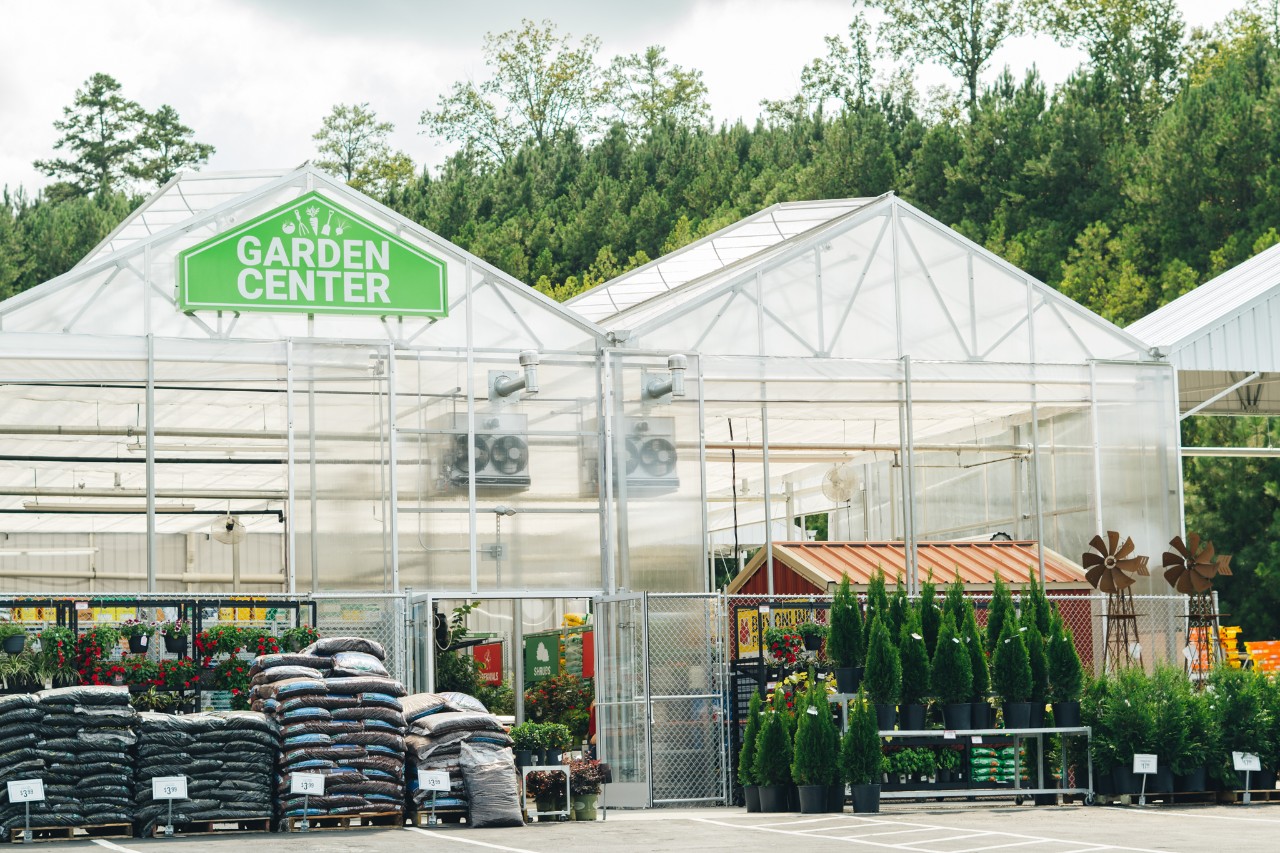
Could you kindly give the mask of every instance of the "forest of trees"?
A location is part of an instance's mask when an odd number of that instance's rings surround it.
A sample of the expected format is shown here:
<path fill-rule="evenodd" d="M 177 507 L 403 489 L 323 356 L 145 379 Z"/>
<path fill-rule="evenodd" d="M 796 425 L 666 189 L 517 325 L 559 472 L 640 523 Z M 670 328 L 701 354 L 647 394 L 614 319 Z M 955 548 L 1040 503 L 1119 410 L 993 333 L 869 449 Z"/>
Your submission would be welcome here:
<path fill-rule="evenodd" d="M 847 31 L 826 38 L 826 52 L 804 67 L 795 97 L 763 103 L 757 120 L 715 124 L 700 71 L 672 64 L 660 46 L 603 62 L 598 39 L 567 37 L 545 20 L 485 37 L 486 78 L 458 84 L 422 113 L 421 130 L 456 146 L 456 152 L 432 172 L 388 145 L 391 128 L 368 103 L 335 106 L 314 135 L 316 163 L 409 217 L 558 300 L 573 295 L 777 201 L 896 194 L 1123 327 L 1280 239 L 1280 2 L 1268 0 L 1229 13 L 1210 31 L 1188 31 L 1173 0 L 868 0 L 884 20 L 874 27 L 856 3 Z M 212 154 L 168 106 L 151 113 L 124 99 L 116 82 L 103 73 L 88 81 L 58 124 L 64 158 L 36 164 L 57 181 L 37 193 L 6 189 L 0 207 L 0 297 L 20 292 L 68 269 L 149 191 L 181 168 L 196 168 Z M 1280 460 L 1194 459 L 1186 462 L 1188 524 L 1234 555 L 1237 574 L 1223 583 L 1224 608 L 1254 636 L 1280 636 Z M 1032 29 L 1083 50 L 1086 59 L 1062 84 L 1050 88 L 1031 67 L 988 73 L 992 54 L 1012 36 Z M 1184 443 L 1280 445 L 1278 420 L 1197 418 L 1184 423 Z M 910 69 L 929 60 L 953 73 L 954 87 L 921 92 Z"/>

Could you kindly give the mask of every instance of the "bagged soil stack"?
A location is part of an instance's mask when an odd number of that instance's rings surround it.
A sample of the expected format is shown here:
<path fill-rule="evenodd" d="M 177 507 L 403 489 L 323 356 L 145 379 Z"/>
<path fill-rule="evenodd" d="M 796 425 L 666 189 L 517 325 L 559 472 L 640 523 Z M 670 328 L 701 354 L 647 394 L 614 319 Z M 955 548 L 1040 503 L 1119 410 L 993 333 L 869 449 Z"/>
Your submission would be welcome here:
<path fill-rule="evenodd" d="M 42 691 L 33 697 L 9 697 L 0 707 L 0 765 L 6 779 L 42 778 L 45 784 L 46 801 L 31 806 L 32 826 L 87 826 L 134 822 L 133 758 L 137 713 L 130 707 L 128 688 L 81 686 Z M 8 833 L 24 824 L 23 805 L 7 803 L 7 789 L 3 792 L 4 812 L 0 824 Z"/>
<path fill-rule="evenodd" d="M 464 742 L 461 747 L 460 764 L 465 783 L 469 805 L 468 825 L 474 828 L 520 826 L 524 825 L 520 800 L 520 781 L 511 749 L 487 744 L 473 744 Z"/>
<path fill-rule="evenodd" d="M 188 777 L 188 799 L 173 801 L 174 823 L 244 820 L 273 817 L 275 771 L 279 750 L 279 729 L 275 721 L 257 712 L 218 712 L 183 716 L 146 713 L 139 715 L 137 757 L 137 820 L 148 835 L 156 824 L 166 822 L 169 812 L 167 800 L 153 801 L 151 781 L 154 777 L 182 775 Z"/>
<path fill-rule="evenodd" d="M 454 693 L 426 694 L 409 695 L 402 702 L 410 733 L 406 736 L 407 762 L 415 770 L 447 771 L 450 776 L 450 791 L 436 795 L 436 808 L 458 807 L 465 808 L 470 805 L 466 781 L 461 765 L 463 744 L 487 744 L 495 748 L 510 747 L 511 741 L 500 721 L 488 712 L 478 700 L 465 694 Z M 430 810 L 431 792 L 418 788 L 416 771 L 409 780 L 409 789 L 414 806 L 420 811 Z"/>
<path fill-rule="evenodd" d="M 321 639 L 298 654 L 263 657 L 254 664 L 254 698 L 271 710 L 281 729 L 282 746 L 281 763 L 275 791 L 281 815 L 286 818 L 303 816 L 304 798 L 291 793 L 293 773 L 315 773 L 326 776 L 325 795 L 305 799 L 306 814 L 314 816 L 402 811 L 404 806 L 404 745 L 405 723 L 399 699 L 407 693 L 401 684 L 389 676 L 385 663 L 385 652 L 379 643 L 361 638 L 334 637 Z M 271 670 L 278 668 L 284 671 L 278 679 Z"/>

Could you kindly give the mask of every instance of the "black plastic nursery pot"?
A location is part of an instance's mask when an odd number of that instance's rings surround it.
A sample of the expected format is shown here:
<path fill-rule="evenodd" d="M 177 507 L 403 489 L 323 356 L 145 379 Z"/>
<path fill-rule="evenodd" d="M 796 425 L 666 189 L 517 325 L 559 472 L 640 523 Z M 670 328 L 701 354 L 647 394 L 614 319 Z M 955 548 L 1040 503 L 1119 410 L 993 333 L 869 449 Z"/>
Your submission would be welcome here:
<path fill-rule="evenodd" d="M 1058 727 L 1065 727 L 1072 728 L 1081 726 L 1080 703 L 1076 700 L 1053 702 L 1053 712 L 1055 723 Z"/>
<path fill-rule="evenodd" d="M 827 805 L 828 785 L 799 785 L 798 789 L 799 801 L 799 811 L 803 814 L 819 814 L 827 811 Z"/>
<path fill-rule="evenodd" d="M 15 655 L 21 653 L 25 646 L 26 638 L 25 634 L 18 634 L 13 636 L 8 637 L 3 640 L 3 648 L 4 652 L 11 655 Z"/>
<path fill-rule="evenodd" d="M 1032 702 L 1005 702 L 1003 706 L 1004 728 L 1009 729 L 1023 729 L 1030 728 Z"/>
<path fill-rule="evenodd" d="M 783 812 L 787 810 L 787 785 L 767 785 L 758 787 L 759 804 L 761 812 Z"/>
<path fill-rule="evenodd" d="M 166 635 L 164 638 L 166 652 L 181 656 L 186 656 L 188 646 L 187 637 L 171 637 Z"/>
<path fill-rule="evenodd" d="M 855 813 L 879 813 L 881 785 L 877 784 L 866 784 L 864 785 L 851 785 L 853 808 Z"/>
<path fill-rule="evenodd" d="M 863 677 L 864 667 L 847 667 L 845 668 L 836 668 L 835 673 L 838 692 L 842 694 L 853 694 L 857 692 Z"/>
<path fill-rule="evenodd" d="M 137 636 L 129 636 L 128 641 L 129 650 L 133 654 L 142 654 L 147 651 L 149 643 L 149 638 L 143 635 Z"/>
<path fill-rule="evenodd" d="M 814 636 L 807 636 L 803 637 L 803 642 L 804 648 L 808 651 L 818 651 L 821 649 L 823 638 L 819 635 Z"/>
<path fill-rule="evenodd" d="M 923 704 L 905 704 L 900 707 L 900 711 L 902 723 L 902 729 L 906 731 L 918 731 L 924 729 L 925 707 Z"/>
<path fill-rule="evenodd" d="M 827 786 L 827 806 L 826 811 L 832 813 L 839 813 L 843 812 L 845 799 L 845 785 L 842 783 L 837 783 Z"/>
<path fill-rule="evenodd" d="M 756 786 L 752 785 L 744 786 L 744 797 L 746 809 L 748 813 L 761 812 L 760 789 Z"/>
<path fill-rule="evenodd" d="M 875 706 L 878 729 L 882 731 L 894 729 L 896 722 L 896 706 L 890 703 L 876 703 Z"/>
<path fill-rule="evenodd" d="M 1206 768 L 1202 765 L 1195 768 L 1189 773 L 1185 775 L 1174 775 L 1175 791 L 1179 793 L 1202 792 L 1208 790 Z"/>
<path fill-rule="evenodd" d="M 1111 775 L 1115 794 L 1119 795 L 1126 794 L 1134 794 L 1139 792 L 1140 782 L 1137 775 L 1133 773 L 1130 766 L 1120 765 L 1113 768 Z"/>
<path fill-rule="evenodd" d="M 1030 712 L 1030 728 L 1042 728 L 1045 724 L 1045 706 L 1043 702 L 1032 702 Z"/>
<path fill-rule="evenodd" d="M 533 750 L 525 750 L 515 750 L 515 760 L 518 767 L 533 766 Z"/>
<path fill-rule="evenodd" d="M 960 703 L 947 703 L 943 707 L 944 728 L 951 730 L 963 730 L 973 728 L 972 719 L 972 704 L 967 702 Z"/>
<path fill-rule="evenodd" d="M 971 727 L 975 729 L 986 729 L 993 728 L 993 710 L 990 704 L 984 700 L 970 702 L 971 708 Z"/>

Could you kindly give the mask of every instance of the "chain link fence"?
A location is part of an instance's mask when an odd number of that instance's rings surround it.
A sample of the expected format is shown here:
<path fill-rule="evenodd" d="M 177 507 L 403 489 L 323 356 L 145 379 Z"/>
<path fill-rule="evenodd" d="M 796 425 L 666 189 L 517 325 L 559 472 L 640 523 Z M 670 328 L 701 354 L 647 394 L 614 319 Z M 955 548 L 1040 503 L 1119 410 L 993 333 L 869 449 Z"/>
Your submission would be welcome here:
<path fill-rule="evenodd" d="M 406 605 L 404 596 L 373 596 L 345 595 L 341 597 L 316 597 L 316 627 L 321 636 L 356 636 L 376 641 L 387 651 L 385 665 L 390 676 L 408 686 L 412 684 L 411 664 L 407 652 Z"/>

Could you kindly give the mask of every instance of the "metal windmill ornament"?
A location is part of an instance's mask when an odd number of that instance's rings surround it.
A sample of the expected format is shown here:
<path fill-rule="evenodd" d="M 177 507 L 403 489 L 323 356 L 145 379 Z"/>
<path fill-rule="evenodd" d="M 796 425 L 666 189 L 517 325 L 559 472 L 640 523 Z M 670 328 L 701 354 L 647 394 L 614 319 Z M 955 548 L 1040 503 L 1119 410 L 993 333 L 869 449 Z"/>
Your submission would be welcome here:
<path fill-rule="evenodd" d="M 1199 659 L 1202 666 L 1211 662 L 1203 658 L 1208 654 L 1213 662 L 1222 660 L 1225 656 L 1218 634 L 1218 615 L 1215 611 L 1212 589 L 1213 580 L 1220 575 L 1231 576 L 1230 555 L 1216 555 L 1213 543 L 1207 540 L 1202 541 L 1198 534 L 1191 532 L 1186 543 L 1177 535 L 1169 542 L 1174 551 L 1163 553 L 1164 577 L 1175 590 L 1188 596 L 1188 647 L 1194 651 L 1187 659 L 1189 668 Z"/>
<path fill-rule="evenodd" d="M 1082 564 L 1086 569 L 1086 578 L 1092 586 L 1107 595 L 1107 606 L 1104 621 L 1104 671 L 1109 671 L 1132 664 L 1136 656 L 1135 650 L 1140 650 L 1131 588 L 1136 582 L 1136 576 L 1148 576 L 1148 557 L 1134 554 L 1135 548 L 1132 538 L 1126 537 L 1121 544 L 1121 534 L 1108 530 L 1105 541 L 1101 535 L 1095 535 L 1089 544 L 1093 550 L 1083 553 Z"/>

